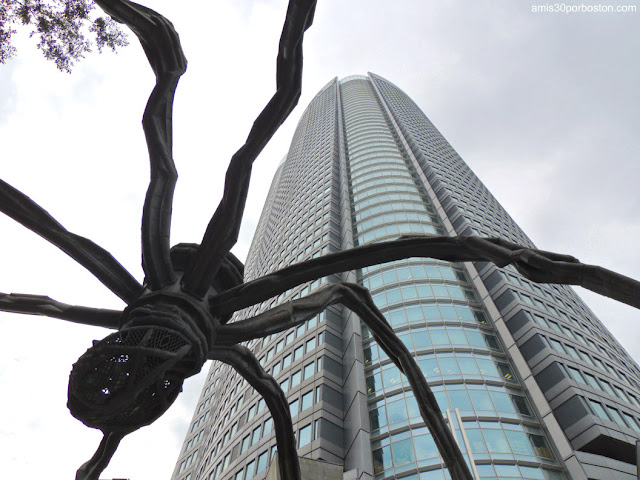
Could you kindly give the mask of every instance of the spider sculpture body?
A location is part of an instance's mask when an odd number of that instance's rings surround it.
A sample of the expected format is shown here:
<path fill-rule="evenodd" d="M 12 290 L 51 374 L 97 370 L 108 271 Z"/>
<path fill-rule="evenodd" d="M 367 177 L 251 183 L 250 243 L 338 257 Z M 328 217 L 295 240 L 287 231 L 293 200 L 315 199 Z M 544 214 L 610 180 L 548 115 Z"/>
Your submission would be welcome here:
<path fill-rule="evenodd" d="M 141 285 L 109 253 L 91 241 L 67 231 L 42 208 L 21 192 L 0 180 L 0 210 L 66 252 L 128 305 L 124 312 L 68 305 L 43 296 L 0 293 L 0 310 L 46 316 L 116 330 L 87 350 L 74 366 L 70 376 L 68 405 L 72 414 L 90 427 L 101 429 L 105 434 L 95 455 L 77 471 L 77 480 L 97 480 L 125 435 L 158 419 L 179 395 L 183 380 L 199 371 L 208 359 L 223 361 L 237 370 L 264 398 L 274 420 L 281 479 L 300 480 L 300 471 L 287 399 L 275 380 L 264 371 L 252 352 L 240 343 L 293 328 L 335 303 L 342 303 L 365 322 L 379 345 L 406 376 L 417 399 L 423 419 L 430 430 L 453 480 L 469 480 L 473 478 L 435 399 L 413 357 L 377 309 L 368 291 L 358 284 L 333 284 L 305 297 L 275 307 L 252 318 L 229 323 L 232 313 L 272 298 L 296 286 L 335 273 L 411 257 L 428 257 L 451 261 L 491 261 L 500 266 L 512 264 L 533 281 L 577 284 L 640 308 L 640 284 L 604 269 L 579 263 L 574 257 L 520 247 L 502 240 L 473 237 L 414 237 L 364 246 L 299 263 L 244 284 L 242 263 L 229 252 L 237 240 L 253 161 L 296 104 L 300 94 L 302 71 L 302 39 L 313 18 L 316 0 L 290 0 L 280 44 L 277 65 L 277 91 L 256 120 L 246 142 L 232 158 L 226 176 L 223 197 L 206 230 L 201 245 L 182 244 L 169 248 L 172 197 L 177 178 L 171 152 L 172 102 L 177 83 L 187 64 L 172 24 L 156 12 L 127 0 L 94 0 L 117 21 L 126 24 L 138 37 L 157 79 L 142 120 L 150 156 L 151 176 L 142 215 L 142 251 L 145 280 Z"/>

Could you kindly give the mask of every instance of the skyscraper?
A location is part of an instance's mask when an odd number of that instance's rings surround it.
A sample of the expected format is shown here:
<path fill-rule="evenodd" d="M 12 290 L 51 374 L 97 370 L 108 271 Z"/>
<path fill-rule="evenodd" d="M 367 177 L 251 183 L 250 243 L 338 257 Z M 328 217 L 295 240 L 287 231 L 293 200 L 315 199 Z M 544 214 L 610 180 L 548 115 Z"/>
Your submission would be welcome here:
<path fill-rule="evenodd" d="M 499 268 L 486 262 L 451 263 L 424 258 L 411 258 L 316 280 L 238 314 L 244 319 L 288 300 L 302 297 L 328 283 L 357 282 L 370 289 L 375 302 L 419 363 L 477 479 L 636 479 L 635 441 L 640 437 L 640 369 L 571 288 L 561 285 L 538 285 L 522 277 L 513 267 Z M 526 246 L 535 246 L 409 97 L 384 78 L 371 74 L 331 80 L 316 96 L 302 116 L 287 155 L 276 172 L 246 264 L 245 278 L 253 279 L 296 262 L 369 243 L 392 240 L 403 234 L 498 236 Z M 300 455 L 344 466 L 345 478 L 378 480 L 392 478 L 442 480 L 446 478 L 435 444 L 423 423 L 409 385 L 352 312 L 337 305 L 294 329 L 249 344 L 266 370 L 274 376 L 288 397 Z M 230 368 L 213 363 L 172 477 L 176 480 L 264 479 L 275 452 L 273 425 L 264 401 Z"/>

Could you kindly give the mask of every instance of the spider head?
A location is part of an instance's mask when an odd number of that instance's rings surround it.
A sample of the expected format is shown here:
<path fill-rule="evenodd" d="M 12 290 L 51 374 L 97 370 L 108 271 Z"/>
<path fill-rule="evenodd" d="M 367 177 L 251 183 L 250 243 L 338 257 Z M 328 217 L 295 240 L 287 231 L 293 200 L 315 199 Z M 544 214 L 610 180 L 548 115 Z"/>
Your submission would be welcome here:
<path fill-rule="evenodd" d="M 189 315 L 178 306 L 146 304 L 132 309 L 126 313 L 127 322 L 121 330 L 98 341 L 82 355 L 74 365 L 70 377 L 68 392 L 68 406 L 73 416 L 88 426 L 106 431 L 132 431 L 151 423 L 161 416 L 171 405 L 181 391 L 183 380 L 199 371 L 206 360 L 206 350 L 201 334 L 196 333 Z"/>

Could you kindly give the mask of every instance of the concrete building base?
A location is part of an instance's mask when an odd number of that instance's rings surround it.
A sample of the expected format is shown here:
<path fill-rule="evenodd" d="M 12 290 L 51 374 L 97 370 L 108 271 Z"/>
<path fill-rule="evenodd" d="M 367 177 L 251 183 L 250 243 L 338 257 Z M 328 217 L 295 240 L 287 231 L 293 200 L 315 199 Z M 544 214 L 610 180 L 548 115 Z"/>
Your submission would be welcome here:
<path fill-rule="evenodd" d="M 343 480 L 343 466 L 309 458 L 300 457 L 299 460 L 303 480 Z M 276 455 L 267 473 L 266 480 L 285 480 L 280 475 L 278 464 L 278 456 Z"/>

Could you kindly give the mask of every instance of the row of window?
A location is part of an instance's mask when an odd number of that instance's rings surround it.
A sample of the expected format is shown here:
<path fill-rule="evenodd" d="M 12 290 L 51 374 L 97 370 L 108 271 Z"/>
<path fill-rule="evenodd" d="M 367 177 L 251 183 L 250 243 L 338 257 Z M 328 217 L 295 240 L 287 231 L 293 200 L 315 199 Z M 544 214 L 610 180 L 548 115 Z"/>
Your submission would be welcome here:
<path fill-rule="evenodd" d="M 369 135 L 358 135 L 358 139 L 353 139 L 353 135 L 348 135 L 348 152 L 350 156 L 357 156 L 358 152 L 361 152 L 370 148 L 377 149 L 390 149 L 393 151 L 397 151 L 397 146 L 393 138 L 389 135 L 384 136 L 382 135 L 373 136 Z M 372 110 L 371 113 L 375 113 Z"/>
<path fill-rule="evenodd" d="M 475 327 L 448 326 L 444 327 L 413 327 L 408 330 L 396 331 L 398 337 L 410 351 L 419 351 L 432 348 L 451 347 L 471 347 L 503 351 L 495 335 L 482 332 Z M 364 346 L 365 367 L 388 359 L 386 353 L 373 341 Z"/>
<path fill-rule="evenodd" d="M 370 164 L 359 164 L 357 168 L 352 168 L 350 172 L 349 179 L 354 179 L 371 172 L 377 172 L 381 170 L 400 170 L 406 172 L 406 166 L 402 159 L 398 155 L 398 158 L 390 158 L 386 161 L 382 159 L 377 159 Z"/>
<path fill-rule="evenodd" d="M 312 241 L 316 241 L 320 238 L 323 231 L 326 231 L 326 228 L 320 226 L 321 223 L 329 220 L 331 212 L 328 211 L 323 214 L 318 216 L 315 221 L 311 220 L 307 227 L 306 222 L 302 222 L 296 229 L 299 233 L 289 238 L 284 246 L 280 248 L 282 254 L 287 253 L 293 253 L 293 250 L 299 249 L 309 245 Z M 324 236 L 322 241 L 325 241 L 328 237 Z M 314 246 L 318 246 L 320 244 L 314 244 Z"/>
<path fill-rule="evenodd" d="M 213 395 L 209 397 L 198 407 L 197 413 L 200 413 L 209 406 L 215 397 L 215 395 Z"/>
<path fill-rule="evenodd" d="M 358 185 L 365 182 L 370 179 L 374 178 L 393 177 L 398 177 L 411 178 L 410 174 L 408 173 L 405 165 L 400 163 L 394 164 L 390 163 L 382 169 L 380 168 L 362 169 L 352 174 L 350 179 L 352 185 Z"/>
<path fill-rule="evenodd" d="M 545 320 L 541 315 L 532 318 L 530 314 L 526 312 L 529 318 L 537 322 L 571 338 L 579 340 L 582 338 L 582 343 L 587 345 L 595 351 L 607 354 L 616 362 L 629 368 L 630 363 L 617 359 L 613 356 L 612 349 L 603 348 L 599 347 L 591 340 L 566 328 L 560 328 L 557 323 L 549 320 Z M 606 364 L 596 357 L 592 357 L 582 350 L 577 351 L 572 345 L 567 348 L 565 344 L 565 348 L 559 347 L 558 351 L 569 354 L 607 372 L 611 373 L 630 386 L 635 386 L 627 376 L 627 375 L 618 368 L 605 367 Z M 498 308 L 503 308 L 515 298 L 519 298 L 531 306 L 543 308 L 552 314 L 557 317 L 561 317 L 556 308 L 537 299 L 533 299 L 527 295 L 510 288 L 500 295 L 496 301 Z M 567 319 L 572 318 L 561 312 Z"/>
<path fill-rule="evenodd" d="M 463 421 L 463 426 L 469 440 L 471 450 L 476 458 L 487 458 L 502 459 L 509 458 L 510 453 L 517 460 L 542 461 L 555 458 L 541 430 L 537 428 L 524 425 L 504 422 L 480 421 Z M 478 455 L 486 452 L 489 456 Z"/>
<path fill-rule="evenodd" d="M 640 404 L 635 396 L 627 392 L 615 385 L 612 386 L 609 382 L 601 378 L 598 378 L 591 374 L 570 366 L 566 366 L 570 378 L 583 385 L 588 385 L 597 390 L 602 391 L 608 394 L 612 397 L 621 399 L 624 402 L 632 404 L 639 408 L 640 408 Z"/>
<path fill-rule="evenodd" d="M 249 480 L 265 471 L 273 458 L 277 452 L 275 445 L 270 450 L 266 450 L 258 455 L 256 460 L 247 463 L 246 467 L 239 470 L 233 477 L 234 480 Z M 310 443 L 317 438 L 319 431 L 319 425 L 322 420 L 315 420 L 313 431 L 311 423 L 301 426 L 296 433 L 297 443 L 297 447 L 300 448 Z M 213 480 L 220 477 L 231 463 L 231 453 L 228 453 L 207 478 L 207 480 Z M 244 453 L 249 447 L 244 448 L 245 442 L 249 442 L 248 436 L 242 441 L 241 453 Z"/>
<path fill-rule="evenodd" d="M 507 273 L 501 272 L 503 278 L 517 286 L 522 286 L 530 291 L 553 301 L 572 311 L 577 315 L 584 315 L 589 316 L 589 313 L 580 300 L 567 285 L 563 285 L 549 284 L 545 287 L 555 290 L 557 294 L 551 294 L 539 286 L 521 277 L 519 273 L 513 266 L 510 265 L 503 268 L 503 270 L 510 270 Z M 559 310 L 560 317 L 569 323 L 573 323 L 583 328 L 590 329 L 590 325 L 578 322 L 574 317 L 568 317 L 566 313 L 561 310 Z M 599 325 L 593 325 L 600 328 Z"/>
<path fill-rule="evenodd" d="M 178 474 L 182 473 L 185 469 L 189 468 L 190 465 L 197 460 L 199 450 L 196 450 L 191 454 L 182 462 L 181 463 L 178 472 Z"/>
<path fill-rule="evenodd" d="M 540 325 L 579 342 L 597 352 L 606 353 L 614 362 L 619 363 L 620 361 L 614 357 L 610 349 L 600 347 L 591 339 L 560 324 L 541 315 L 529 312 L 525 310 L 525 314 L 531 320 Z M 594 355 L 592 359 L 585 353 L 583 360 L 593 365 L 595 361 L 594 366 L 619 378 L 622 376 L 625 383 L 632 385 L 626 375 L 618 369 L 601 360 Z M 570 318 L 577 323 L 573 317 L 567 317 Z M 628 362 L 622 362 L 627 366 Z"/>
<path fill-rule="evenodd" d="M 402 176 L 396 171 L 391 173 L 385 171 L 378 175 L 369 174 L 367 179 L 363 179 L 357 183 L 351 184 L 351 189 L 352 195 L 362 195 L 362 192 L 377 185 L 396 185 L 400 186 L 405 185 L 404 190 L 415 191 L 416 186 L 415 183 L 417 179 L 407 173 L 405 167 L 405 172 Z"/>
<path fill-rule="evenodd" d="M 295 300 L 303 297 L 324 285 L 328 283 L 331 284 L 340 282 L 340 277 L 337 275 L 332 275 L 327 277 L 323 277 L 312 282 L 306 283 L 288 290 L 279 295 L 277 298 L 274 298 L 270 301 L 264 302 L 260 304 L 262 309 L 266 310 L 267 309 L 281 304 L 285 301 Z M 292 296 L 292 292 L 296 292 Z"/>
<path fill-rule="evenodd" d="M 523 310 L 525 315 L 531 320 L 540 325 L 572 339 L 577 340 L 586 346 L 591 348 L 595 351 L 600 350 L 596 344 L 592 340 L 577 332 L 575 332 L 571 329 L 539 314 L 530 312 Z"/>
<path fill-rule="evenodd" d="M 567 354 L 577 360 L 585 362 L 596 368 L 609 373 L 613 376 L 618 378 L 622 382 L 628 385 L 633 386 L 624 373 L 620 372 L 619 369 L 607 368 L 604 367 L 606 364 L 596 357 L 588 354 L 584 351 L 577 349 L 573 346 L 565 342 L 565 343 L 551 337 L 546 337 L 543 335 L 538 336 L 545 342 L 547 346 L 563 354 Z"/>
<path fill-rule="evenodd" d="M 311 353 L 322 340 L 322 331 L 318 336 L 307 339 L 304 343 L 296 348 L 273 366 L 273 376 L 277 375 L 281 369 L 286 368 L 305 357 L 304 350 Z M 260 360 L 265 363 L 282 352 L 286 344 L 291 343 L 296 336 L 302 336 L 307 328 L 315 328 L 320 317 L 316 316 L 288 333 L 286 337 L 279 340 Z M 322 357 L 315 362 L 310 362 L 300 369 L 292 373 L 290 377 L 280 382 L 280 387 L 286 392 L 297 385 L 304 379 L 312 377 L 317 369 L 322 369 Z M 252 433 L 243 439 L 241 448 L 243 453 L 249 447 L 271 432 L 272 420 L 268 419 L 263 425 L 254 429 Z M 213 457 L 236 435 L 238 423 L 236 422 L 217 445 Z M 257 403 L 249 407 L 247 415 L 247 423 L 266 407 L 264 399 L 260 398 Z M 225 426 L 227 418 L 233 418 L 233 408 L 225 417 L 220 429 Z M 303 396 L 302 401 L 306 409 L 311 395 Z M 268 345 L 272 336 L 261 340 L 264 345 Z M 324 315 L 320 316 L 324 319 Z"/>
<path fill-rule="evenodd" d="M 455 268 L 450 264 L 436 264 L 421 262 L 422 263 L 409 265 L 397 264 L 387 264 L 383 270 L 368 276 L 361 280 L 363 285 L 370 290 L 374 291 L 379 288 L 386 285 L 392 285 L 413 280 L 422 280 L 426 279 L 433 280 L 445 280 L 469 283 L 463 271 Z"/>
<path fill-rule="evenodd" d="M 391 161 L 402 160 L 402 154 L 397 150 L 393 151 L 388 149 L 384 151 L 376 151 L 374 150 L 360 153 L 356 156 L 349 156 L 349 164 L 351 172 L 356 171 L 358 168 L 370 165 L 387 163 Z"/>
<path fill-rule="evenodd" d="M 203 438 L 206 430 L 202 429 L 199 433 L 189 440 L 186 445 L 184 451 L 185 453 L 189 451 L 192 447 L 196 446 Z"/>
<path fill-rule="evenodd" d="M 208 410 L 205 414 L 200 417 L 199 418 L 193 425 L 190 432 L 194 432 L 201 426 L 206 422 L 210 415 L 211 410 Z"/>
<path fill-rule="evenodd" d="M 372 295 L 374 302 L 378 308 L 382 309 L 402 302 L 407 303 L 420 299 L 421 301 L 433 299 L 447 299 L 477 303 L 477 298 L 471 289 L 463 288 L 456 284 L 438 283 L 414 282 L 394 287 L 387 287 L 383 290 Z"/>
<path fill-rule="evenodd" d="M 385 224 L 392 223 L 413 223 L 417 222 L 422 223 L 429 223 L 439 225 L 439 223 L 436 219 L 421 211 L 419 212 L 404 211 L 400 212 L 377 214 L 367 220 L 359 222 L 353 229 L 353 233 L 357 234 L 358 232 L 365 231 L 371 228 Z"/>
<path fill-rule="evenodd" d="M 553 462 L 553 456 L 545 438 L 538 429 L 521 425 L 502 422 L 474 421 L 464 421 L 463 426 L 475 459 L 517 460 Z M 442 461 L 435 443 L 426 426 L 392 435 L 383 440 L 372 442 L 375 478 L 384 477 L 412 469 L 438 464 Z"/>
<path fill-rule="evenodd" d="M 379 123 L 375 124 L 367 123 L 362 123 L 358 125 L 349 124 L 346 128 L 347 136 L 350 138 L 355 138 L 355 139 L 372 137 L 377 138 L 381 138 L 389 135 L 389 131 L 385 124 Z"/>
<path fill-rule="evenodd" d="M 285 346 L 290 345 L 297 339 L 303 337 L 307 331 L 314 329 L 317 325 L 325 320 L 327 314 L 323 313 L 313 317 L 297 326 L 290 329 L 283 338 L 280 338 L 273 347 L 269 348 L 265 354 L 259 357 L 260 364 L 264 367 L 281 352 L 285 350 Z M 319 339 L 317 343 L 313 340 L 309 340 L 296 346 L 292 352 L 284 357 L 283 369 L 302 358 L 304 353 L 304 346 L 308 344 L 307 352 L 310 352 L 317 344 L 321 344 L 323 340 Z M 280 334 L 274 334 L 257 341 L 261 343 L 261 347 L 264 348 L 270 344 L 272 340 Z M 285 362 L 288 357 L 290 362 Z"/>
<path fill-rule="evenodd" d="M 447 321 L 480 323 L 482 325 L 487 325 L 487 319 L 485 314 L 481 310 L 472 308 L 468 306 L 446 302 L 435 302 L 425 303 L 421 302 L 405 306 L 390 308 L 392 309 L 381 309 L 383 314 L 393 327 L 399 327 L 407 325 L 423 325 L 433 323 L 441 324 Z M 362 325 L 362 331 L 363 339 L 370 338 L 370 333 L 366 325 Z"/>
<path fill-rule="evenodd" d="M 322 367 L 322 357 L 318 358 L 316 362 L 311 362 L 305 365 L 304 369 L 299 369 L 292 373 L 290 377 L 279 381 L 279 385 L 285 393 L 289 390 L 294 388 L 298 385 L 303 381 L 313 377 L 315 373 L 315 366 L 317 363 L 317 371 L 321 371 Z"/>
<path fill-rule="evenodd" d="M 433 386 L 432 390 L 439 406 L 442 411 L 459 409 L 462 416 L 489 416 L 518 419 L 522 416 L 531 417 L 532 414 L 527 401 L 518 390 L 506 387 L 481 384 L 449 384 L 445 386 Z M 411 391 L 405 391 L 369 403 L 369 413 L 372 435 L 376 436 L 412 424 L 423 422 L 416 400 Z"/>
<path fill-rule="evenodd" d="M 501 362 L 487 354 L 455 352 L 449 353 L 440 353 L 422 354 L 417 356 L 417 363 L 427 381 L 432 381 L 456 378 L 474 379 L 499 380 L 517 383 L 510 366 L 506 363 Z M 406 378 L 392 362 L 381 367 L 377 366 L 367 373 L 366 380 L 366 386 L 369 397 L 374 397 L 386 391 L 393 391 L 402 386 L 410 386 Z"/>
<path fill-rule="evenodd" d="M 355 100 L 351 98 L 344 104 L 344 108 L 347 143 L 364 139 L 375 139 L 380 138 L 391 139 L 392 137 L 384 119 L 376 105 L 371 103 L 370 98 L 363 98 Z"/>
<path fill-rule="evenodd" d="M 626 412 L 618 409 L 606 404 L 590 399 L 589 398 L 588 403 L 595 415 L 604 420 L 611 421 L 624 427 L 631 428 L 640 434 L 640 426 L 638 422 L 638 419 Z"/>
<path fill-rule="evenodd" d="M 293 417 L 313 406 L 314 402 L 327 401 L 332 404 L 341 403 L 341 398 L 339 394 L 329 387 L 321 385 L 315 388 L 315 400 L 313 389 L 308 390 L 289 403 L 290 412 Z M 273 427 L 273 421 L 269 417 L 263 424 L 256 427 L 247 435 L 239 443 L 233 451 L 237 451 L 239 456 L 246 453 L 250 447 L 259 443 L 262 439 L 267 437 L 271 434 Z M 311 427 L 310 423 L 303 426 L 299 429 L 298 440 L 298 446 L 301 447 L 310 442 Z M 224 441 L 217 444 L 210 457 L 215 458 L 221 450 L 225 447 L 227 440 L 232 439 L 236 432 L 237 422 L 225 437 Z M 324 419 L 319 420 L 321 421 L 328 433 L 324 435 L 330 437 L 341 436 L 338 431 L 339 427 Z M 263 398 L 257 404 L 252 406 L 248 414 L 247 423 L 265 406 Z M 232 451 L 224 458 L 229 457 L 229 461 L 222 461 L 223 471 L 232 459 Z M 314 440 L 319 436 L 318 420 L 316 420 L 315 435 Z M 338 395 L 335 399 L 332 396 Z"/>
<path fill-rule="evenodd" d="M 362 245 L 384 239 L 393 240 L 389 237 L 396 237 L 409 234 L 423 235 L 441 235 L 445 232 L 440 229 L 429 224 L 411 223 L 406 223 L 404 224 L 393 224 L 377 228 L 358 235 L 354 242 L 354 246 Z"/>
<path fill-rule="evenodd" d="M 567 480 L 561 471 L 538 467 L 512 464 L 480 464 L 476 463 L 476 469 L 480 479 L 496 480 L 496 478 L 514 480 Z M 450 477 L 447 471 L 442 469 L 432 469 L 426 471 L 402 477 L 402 480 L 449 480 Z"/>
<path fill-rule="evenodd" d="M 220 412 L 224 411 L 229 402 L 232 402 L 231 408 L 227 412 L 222 419 L 222 421 L 217 428 L 224 428 L 228 421 L 233 418 L 236 411 L 240 410 L 244 401 L 244 396 L 240 396 L 236 401 L 236 392 L 243 390 L 247 385 L 247 381 L 238 379 L 231 377 L 233 378 L 226 378 L 227 382 L 231 384 L 235 384 L 234 388 L 230 391 L 225 400 L 216 406 L 216 410 Z M 237 375 L 234 370 L 230 375 Z"/>
<path fill-rule="evenodd" d="M 261 439 L 266 437 L 270 435 L 272 431 L 273 427 L 273 421 L 270 417 L 263 424 L 258 426 L 252 430 L 252 432 L 244 437 L 240 445 L 240 454 L 244 453 L 248 450 L 250 446 L 257 444 Z"/>
<path fill-rule="evenodd" d="M 352 196 L 352 211 L 357 212 L 370 206 L 380 204 L 384 204 L 397 201 L 420 202 L 424 200 L 415 190 L 414 186 L 409 187 L 401 185 L 387 185 L 368 190 L 361 194 Z M 426 210 L 430 213 L 434 213 L 427 205 Z"/>
<path fill-rule="evenodd" d="M 379 204 L 362 210 L 354 215 L 353 216 L 354 222 L 358 223 L 357 227 L 361 230 L 365 229 L 359 222 L 373 216 L 377 216 L 384 213 L 395 212 L 403 213 L 410 212 L 425 213 L 425 209 L 423 204 L 421 201 L 413 202 L 396 201 Z M 426 215 L 420 218 L 426 220 L 427 222 L 438 223 L 436 219 L 432 219 L 430 216 Z"/>
<path fill-rule="evenodd" d="M 372 153 L 377 155 L 381 155 L 398 154 L 398 150 L 396 146 L 383 145 L 377 146 L 368 145 L 361 148 L 358 148 L 357 151 L 349 153 L 349 158 L 353 160 L 351 161 L 355 164 L 359 158 L 368 154 L 368 153 Z"/>
<path fill-rule="evenodd" d="M 301 250 L 296 250 L 289 255 L 284 259 L 277 264 L 278 268 L 286 266 L 308 260 L 312 258 L 316 258 L 321 255 L 325 255 L 326 254 L 336 250 L 331 248 L 331 245 L 325 245 L 321 247 L 323 248 L 318 248 L 314 251 L 311 249 L 316 247 L 309 245 L 305 249 Z M 297 255 L 295 254 L 297 251 Z"/>
<path fill-rule="evenodd" d="M 565 475 L 560 471 L 537 467 L 520 465 L 492 464 L 476 464 L 476 469 L 481 479 L 495 480 L 495 478 L 514 480 L 566 480 Z M 413 480 L 409 478 L 408 480 Z"/>
<path fill-rule="evenodd" d="M 298 336 L 302 336 L 305 332 L 306 328 L 314 328 L 318 321 L 318 315 L 291 331 L 272 348 L 260 360 L 263 365 L 270 360 L 275 355 L 279 354 L 286 344 L 291 343 Z M 291 353 L 284 357 L 283 362 L 278 362 L 274 367 L 274 375 L 279 373 L 280 368 L 286 368 L 291 364 L 303 358 L 305 347 L 308 352 L 314 349 L 322 339 L 322 333 L 317 337 L 312 337 L 299 346 Z M 300 370 L 294 372 L 289 383 L 289 377 L 280 384 L 287 390 L 290 384 L 293 389 L 301 380 L 303 374 L 306 379 L 314 369 L 314 361 Z M 258 402 L 249 408 L 247 416 L 247 422 L 251 419 L 266 406 L 262 397 Z M 243 396 L 238 401 L 225 416 L 223 420 L 218 428 L 223 428 L 229 419 L 233 417 L 237 408 L 242 404 Z M 228 440 L 234 436 L 237 426 L 236 422 L 225 435 L 219 445 L 225 446 Z M 260 340 L 266 345 L 270 339 L 270 337 Z M 233 393 L 227 398 L 234 398 Z M 321 362 L 320 358 L 317 362 Z"/>
<path fill-rule="evenodd" d="M 267 469 L 269 457 L 269 450 L 263 452 L 254 460 L 247 464 L 246 468 L 239 470 L 232 479 L 234 480 L 249 480 Z M 230 462 L 230 454 L 227 454 L 224 460 L 218 464 L 215 470 L 211 472 L 207 479 L 208 480 L 216 480 L 226 469 Z M 275 449 L 272 449 L 272 456 L 275 455 Z"/>
<path fill-rule="evenodd" d="M 332 203 L 328 201 L 323 204 L 317 204 L 317 196 L 313 195 L 308 201 L 310 206 L 313 205 L 314 209 L 308 208 L 306 216 L 300 216 L 296 219 L 290 220 L 287 218 L 291 216 L 287 211 L 282 213 L 283 218 L 279 218 L 272 212 L 269 225 L 260 225 L 261 230 L 260 233 L 264 238 L 263 250 L 253 250 L 251 258 L 249 262 L 253 270 L 257 268 L 257 272 L 250 271 L 246 272 L 253 277 L 267 272 L 278 258 L 264 254 L 266 248 L 278 246 L 275 250 L 279 252 L 281 257 L 286 253 L 291 253 L 293 249 L 299 247 L 307 232 L 309 233 L 315 229 L 318 235 L 323 228 L 328 228 L 327 220 L 331 217 L 329 209 Z M 294 226 L 296 232 L 301 232 L 296 236 L 292 235 L 287 239 L 280 238 L 282 229 L 277 226 L 285 222 L 290 229 L 294 220 L 298 222 Z M 284 240 L 288 240 L 290 242 L 287 249 L 280 248 Z M 296 202 L 296 207 L 300 207 L 300 202 Z M 325 189 L 331 189 L 330 183 Z M 264 264 L 260 262 L 267 262 Z"/>
<path fill-rule="evenodd" d="M 269 417 L 264 423 L 257 426 L 249 435 L 245 436 L 240 444 L 239 454 L 242 454 L 246 452 L 250 446 L 256 445 L 262 439 L 271 435 L 273 427 L 273 420 Z M 230 431 L 225 436 L 223 440 L 218 442 L 207 460 L 206 464 L 212 458 L 216 458 L 218 454 L 220 454 L 228 442 L 235 436 L 237 429 L 237 423 L 235 423 Z M 216 474 L 216 478 L 218 478 L 217 474 L 222 473 L 228 466 L 232 459 L 232 451 L 229 451 L 219 463 L 214 471 Z"/>
<path fill-rule="evenodd" d="M 371 187 L 385 185 L 391 183 L 388 178 L 381 178 L 379 179 L 373 179 L 363 183 L 356 185 L 352 185 L 352 195 L 358 194 Z M 396 185 L 400 185 L 415 186 L 415 183 L 413 179 L 409 178 L 393 177 L 392 183 Z"/>
<path fill-rule="evenodd" d="M 300 413 L 312 407 L 313 405 L 313 391 L 309 390 L 301 395 L 299 399 L 298 398 L 289 403 L 289 408 L 291 416 L 294 417 Z"/>
<path fill-rule="evenodd" d="M 561 319 L 594 337 L 599 339 L 607 346 L 604 350 L 613 361 L 630 369 L 636 376 L 640 375 L 640 369 L 626 352 L 592 314 L 579 298 L 565 285 L 549 285 L 561 295 L 550 294 L 545 290 L 514 274 L 501 272 L 504 279 L 516 285 L 522 286 L 533 292 L 559 303 L 579 316 L 584 317 L 587 321 L 583 322 L 561 310 L 556 310 L 553 306 L 545 305 L 544 309 Z M 579 334 L 566 330 L 565 334 L 580 341 L 586 343 Z M 603 351 L 602 347 L 597 346 L 588 336 L 585 341 L 596 351 Z M 526 303 L 533 304 L 526 298 L 522 298 Z M 620 357 L 621 352 L 625 358 Z M 509 265 L 506 269 L 512 269 Z"/>

